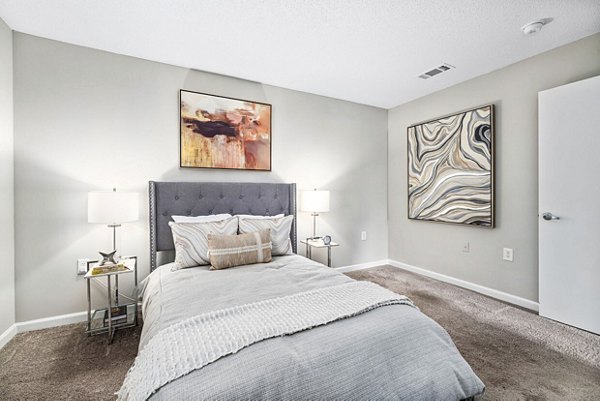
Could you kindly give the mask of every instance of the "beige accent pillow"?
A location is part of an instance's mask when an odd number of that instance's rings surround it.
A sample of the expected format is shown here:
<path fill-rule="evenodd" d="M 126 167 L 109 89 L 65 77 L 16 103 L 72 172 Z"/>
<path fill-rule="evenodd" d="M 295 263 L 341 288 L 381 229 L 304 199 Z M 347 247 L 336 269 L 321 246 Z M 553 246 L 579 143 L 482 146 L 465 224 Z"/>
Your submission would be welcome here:
<path fill-rule="evenodd" d="M 211 265 L 210 270 L 224 269 L 231 267 L 250 264 L 270 262 L 272 260 L 271 251 L 272 244 L 271 241 L 270 229 L 263 229 L 263 230 L 237 235 L 220 235 L 208 234 L 208 254 Z"/>

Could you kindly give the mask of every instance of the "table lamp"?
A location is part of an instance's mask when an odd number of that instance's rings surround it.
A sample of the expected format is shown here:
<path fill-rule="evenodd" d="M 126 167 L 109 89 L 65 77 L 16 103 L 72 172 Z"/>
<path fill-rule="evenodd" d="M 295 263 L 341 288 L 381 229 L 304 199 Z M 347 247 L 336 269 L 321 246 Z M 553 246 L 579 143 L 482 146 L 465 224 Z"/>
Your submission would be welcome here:
<path fill-rule="evenodd" d="M 313 216 L 313 231 L 312 238 L 314 239 L 318 238 L 316 235 L 316 220 L 319 213 L 324 212 L 329 212 L 330 208 L 330 192 L 325 190 L 315 190 L 311 191 L 301 191 L 301 211 L 311 212 L 311 216 Z"/>
<path fill-rule="evenodd" d="M 118 192 L 114 188 L 113 191 L 96 191 L 88 193 L 88 223 L 102 223 L 113 229 L 113 245 L 112 252 L 108 255 L 116 253 L 116 228 L 121 226 L 122 223 L 137 221 L 139 218 L 139 194 L 134 192 Z M 106 253 L 102 255 L 106 258 Z"/>

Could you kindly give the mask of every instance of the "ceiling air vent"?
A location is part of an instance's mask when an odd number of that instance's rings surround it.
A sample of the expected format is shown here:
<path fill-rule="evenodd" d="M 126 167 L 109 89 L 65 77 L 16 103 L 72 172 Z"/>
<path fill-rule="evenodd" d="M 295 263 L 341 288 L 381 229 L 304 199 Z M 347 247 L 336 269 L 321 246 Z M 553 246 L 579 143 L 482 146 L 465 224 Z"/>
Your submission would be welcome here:
<path fill-rule="evenodd" d="M 446 63 L 443 64 L 424 73 L 418 76 L 419 78 L 424 79 L 428 79 L 442 73 L 455 68 L 455 67 Z"/>

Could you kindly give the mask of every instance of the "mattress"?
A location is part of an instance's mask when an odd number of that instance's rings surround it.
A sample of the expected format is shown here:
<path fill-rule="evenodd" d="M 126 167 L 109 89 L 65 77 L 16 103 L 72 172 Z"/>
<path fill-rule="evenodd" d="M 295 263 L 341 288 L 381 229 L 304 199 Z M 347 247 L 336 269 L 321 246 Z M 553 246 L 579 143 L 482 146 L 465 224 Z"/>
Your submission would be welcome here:
<path fill-rule="evenodd" d="M 166 384 L 150 397 L 152 401 L 211 399 L 227 400 L 290 399 L 346 399 L 461 400 L 482 397 L 484 385 L 460 354 L 444 329 L 417 309 L 406 305 L 388 305 L 359 315 L 293 334 L 260 341 Z M 297 255 L 274 257 L 273 262 L 212 271 L 207 266 L 171 271 L 169 264 L 159 267 L 144 280 L 141 289 L 144 324 L 139 346 L 141 351 L 157 333 L 173 324 L 200 314 L 354 281 L 339 272 Z"/>

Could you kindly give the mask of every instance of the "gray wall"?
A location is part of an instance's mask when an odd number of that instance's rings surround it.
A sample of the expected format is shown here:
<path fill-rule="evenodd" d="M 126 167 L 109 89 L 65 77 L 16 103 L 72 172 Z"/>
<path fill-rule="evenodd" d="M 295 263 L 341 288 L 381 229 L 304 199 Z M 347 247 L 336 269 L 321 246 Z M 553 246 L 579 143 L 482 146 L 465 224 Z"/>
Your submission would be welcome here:
<path fill-rule="evenodd" d="M 14 208 L 13 163 L 13 54 L 12 31 L 0 18 L 0 335 L 15 322 L 14 236 Z"/>
<path fill-rule="evenodd" d="M 388 180 L 389 236 L 389 258 L 536 301 L 538 297 L 537 206 L 538 197 L 537 164 L 537 92 L 600 74 L 600 33 L 581 40 L 400 106 L 389 111 L 389 165 Z M 411 124 L 492 102 L 496 107 L 496 229 L 487 229 L 407 220 L 406 128 Z M 502 261 L 502 247 L 514 248 L 514 263 Z M 465 241 L 470 241 L 471 253 L 462 253 L 462 246 Z M 579 133 L 565 133 L 566 139 Z"/>
<path fill-rule="evenodd" d="M 330 233 L 342 246 L 333 250 L 334 265 L 339 266 L 387 258 L 387 114 L 385 110 L 118 55 L 15 33 L 15 163 L 17 320 L 21 321 L 85 310 L 85 281 L 75 275 L 77 257 L 94 257 L 97 250 L 110 248 L 110 232 L 105 226 L 87 224 L 87 191 L 116 187 L 142 193 L 142 221 L 122 227 L 120 244 L 122 252 L 140 255 L 142 277 L 148 273 L 148 233 L 146 195 L 147 180 L 239 181 L 296 182 L 299 189 L 331 189 L 331 212 L 321 214 L 319 233 Z M 272 173 L 178 168 L 178 92 L 180 88 L 271 103 L 273 107 Z M 307 236 L 312 222 L 308 214 L 299 212 L 299 237 Z M 369 241 L 360 241 L 360 230 L 368 230 Z M 102 296 L 98 287 L 94 295 Z"/>

